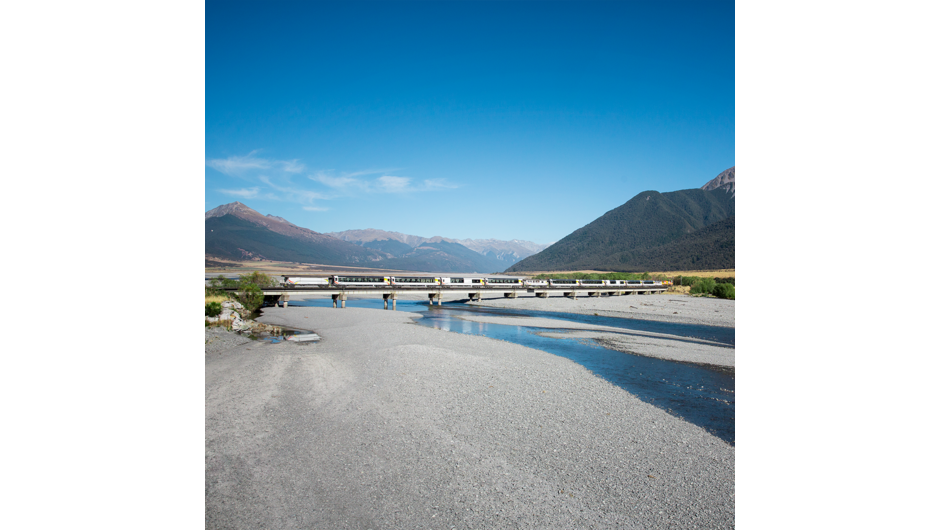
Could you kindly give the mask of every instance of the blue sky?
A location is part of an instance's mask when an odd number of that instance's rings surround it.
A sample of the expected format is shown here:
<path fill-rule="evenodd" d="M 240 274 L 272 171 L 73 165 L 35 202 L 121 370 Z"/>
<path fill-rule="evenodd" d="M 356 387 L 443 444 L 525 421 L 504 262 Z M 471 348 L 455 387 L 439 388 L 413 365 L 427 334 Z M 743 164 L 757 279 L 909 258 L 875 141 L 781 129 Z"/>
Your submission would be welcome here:
<path fill-rule="evenodd" d="M 429 237 L 520 239 L 544 243 L 558 240 L 645 190 L 671 191 L 698 187 L 735 163 L 735 23 L 734 2 L 255 2 L 207 1 L 206 5 L 205 210 L 237 200 L 264 214 L 276 215 L 319 232 L 375 228 Z"/>

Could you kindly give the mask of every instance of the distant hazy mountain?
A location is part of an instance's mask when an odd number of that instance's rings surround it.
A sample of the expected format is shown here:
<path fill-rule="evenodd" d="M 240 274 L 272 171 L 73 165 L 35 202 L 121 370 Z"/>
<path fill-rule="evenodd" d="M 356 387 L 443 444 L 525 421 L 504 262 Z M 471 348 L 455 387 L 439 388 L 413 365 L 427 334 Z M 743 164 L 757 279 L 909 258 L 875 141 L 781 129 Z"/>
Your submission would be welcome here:
<path fill-rule="evenodd" d="M 333 232 L 328 234 L 342 240 L 370 248 L 397 249 L 404 254 L 404 247 L 395 244 L 399 243 L 414 248 L 428 242 L 445 242 L 458 244 L 470 249 L 490 259 L 497 270 L 501 270 L 519 261 L 548 247 L 548 244 L 540 244 L 527 241 L 517 240 L 506 241 L 491 239 L 453 239 L 437 236 L 430 238 L 380 230 L 371 228 L 362 230 L 350 230 L 339 232 Z"/>
<path fill-rule="evenodd" d="M 218 207 L 205 213 L 205 251 L 207 260 L 213 257 L 247 260 L 262 259 L 331 265 L 370 266 L 381 269 L 469 273 L 489 273 L 502 271 L 508 266 L 506 262 L 491 255 L 477 252 L 443 237 L 427 238 L 397 234 L 400 238 L 376 237 L 354 243 L 298 226 L 280 217 L 261 214 L 238 201 Z M 415 244 L 404 243 L 401 239 Z"/>
<path fill-rule="evenodd" d="M 334 265 L 361 265 L 383 260 L 384 255 L 293 224 L 279 217 L 263 215 L 239 202 L 234 202 L 216 208 L 205 213 L 205 254 L 209 256 L 248 260 L 253 259 L 263 259 Z"/>
<path fill-rule="evenodd" d="M 570 234 L 548 248 L 513 265 L 506 272 L 569 270 L 585 269 L 636 272 L 653 270 L 712 269 L 734 267 L 734 167 L 710 181 L 704 188 L 661 193 L 654 191 L 643 192 L 592 222 Z"/>

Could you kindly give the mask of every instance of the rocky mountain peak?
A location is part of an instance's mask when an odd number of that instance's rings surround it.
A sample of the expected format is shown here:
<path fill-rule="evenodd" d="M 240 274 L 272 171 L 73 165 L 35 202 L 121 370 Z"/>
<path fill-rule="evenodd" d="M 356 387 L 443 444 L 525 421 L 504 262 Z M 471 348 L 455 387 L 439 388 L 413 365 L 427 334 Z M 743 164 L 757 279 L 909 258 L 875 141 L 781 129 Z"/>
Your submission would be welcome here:
<path fill-rule="evenodd" d="M 207 220 L 213 217 L 221 217 L 227 215 L 231 215 L 269 229 L 277 233 L 292 237 L 301 237 L 318 241 L 327 236 L 306 228 L 300 227 L 278 216 L 270 215 L 264 215 L 237 201 L 229 204 L 222 205 L 205 213 L 205 219 Z"/>
<path fill-rule="evenodd" d="M 701 189 L 707 191 L 718 189 L 723 189 L 727 192 L 731 192 L 733 199 L 735 191 L 735 168 L 734 166 L 724 171 L 704 185 Z"/>
<path fill-rule="evenodd" d="M 248 215 L 256 215 L 260 216 L 261 214 L 241 203 L 235 200 L 235 202 L 219 206 L 205 213 L 205 220 L 214 217 L 220 217 L 228 214 L 239 215 L 237 214 Z"/>

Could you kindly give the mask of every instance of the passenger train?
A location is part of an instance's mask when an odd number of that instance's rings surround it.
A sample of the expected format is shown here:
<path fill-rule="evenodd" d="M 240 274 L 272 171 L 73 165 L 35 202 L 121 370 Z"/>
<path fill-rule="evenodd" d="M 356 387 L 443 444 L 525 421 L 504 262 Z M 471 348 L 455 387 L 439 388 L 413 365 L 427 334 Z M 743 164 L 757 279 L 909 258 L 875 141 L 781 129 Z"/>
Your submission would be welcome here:
<path fill-rule="evenodd" d="M 621 287 L 626 288 L 659 287 L 672 284 L 668 281 L 650 280 L 620 280 L 534 279 L 490 277 L 471 278 L 467 277 L 365 276 L 342 276 L 334 275 L 327 278 L 297 277 L 283 276 L 282 286 L 290 288 L 299 287 L 367 287 L 378 288 L 392 286 L 404 288 L 415 287 L 466 288 L 568 288 Z"/>

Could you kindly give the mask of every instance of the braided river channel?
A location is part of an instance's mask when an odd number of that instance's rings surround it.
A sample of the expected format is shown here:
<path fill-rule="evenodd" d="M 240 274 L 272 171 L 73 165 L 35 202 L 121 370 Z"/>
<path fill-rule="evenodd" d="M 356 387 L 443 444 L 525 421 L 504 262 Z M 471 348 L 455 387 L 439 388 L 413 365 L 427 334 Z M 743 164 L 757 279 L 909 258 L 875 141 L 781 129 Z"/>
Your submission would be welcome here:
<path fill-rule="evenodd" d="M 517 310 L 468 306 L 461 302 L 446 302 L 440 306 L 430 306 L 427 301 L 397 300 L 397 311 L 419 312 L 423 318 L 417 319 L 416 324 L 458 333 L 480 335 L 518 344 L 567 358 L 581 365 L 596 375 L 674 416 L 701 427 L 734 446 L 735 426 L 735 379 L 733 370 L 659 359 L 611 350 L 592 340 L 546 337 L 541 333 L 571 331 L 565 324 L 571 322 L 617 327 L 627 334 L 632 331 L 668 334 L 679 348 L 685 341 L 706 340 L 728 348 L 734 348 L 735 328 L 730 328 L 541 311 Z M 558 321 L 558 327 L 553 329 L 467 321 L 460 317 L 482 316 L 551 318 Z M 346 302 L 348 307 L 383 309 L 383 301 L 379 299 L 350 299 Z M 290 306 L 333 307 L 331 298 L 290 301 Z"/>

